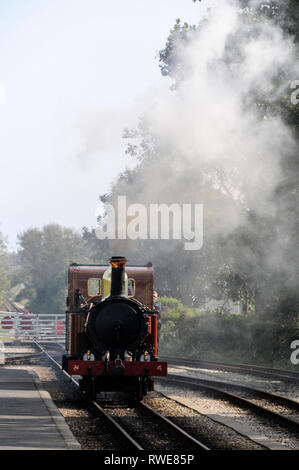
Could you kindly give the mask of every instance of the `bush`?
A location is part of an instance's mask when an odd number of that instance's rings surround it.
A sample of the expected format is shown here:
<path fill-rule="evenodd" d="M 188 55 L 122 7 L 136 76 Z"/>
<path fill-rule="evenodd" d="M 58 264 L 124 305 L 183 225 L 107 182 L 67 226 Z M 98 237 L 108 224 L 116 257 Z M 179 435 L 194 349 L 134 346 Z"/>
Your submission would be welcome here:
<path fill-rule="evenodd" d="M 293 329 L 286 325 L 282 325 L 278 320 L 263 320 L 257 315 L 243 316 L 226 314 L 221 316 L 217 312 L 192 309 L 185 307 L 179 300 L 172 298 L 162 298 L 162 326 L 160 336 L 159 353 L 167 355 L 179 355 L 210 360 L 215 360 L 262 364 L 269 365 L 282 364 L 286 367 L 292 367 L 289 359 L 291 353 L 290 346 L 294 333 Z"/>

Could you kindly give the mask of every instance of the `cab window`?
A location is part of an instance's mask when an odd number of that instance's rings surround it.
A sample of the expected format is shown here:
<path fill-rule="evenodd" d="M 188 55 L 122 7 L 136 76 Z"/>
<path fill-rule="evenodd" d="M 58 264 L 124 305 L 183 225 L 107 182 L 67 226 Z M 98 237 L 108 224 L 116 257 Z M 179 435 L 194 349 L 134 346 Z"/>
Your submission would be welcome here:
<path fill-rule="evenodd" d="M 128 281 L 128 297 L 134 297 L 135 293 L 135 280 L 133 278 L 129 278 Z"/>
<path fill-rule="evenodd" d="M 88 281 L 87 292 L 89 297 L 95 296 L 96 295 L 100 295 L 101 291 L 101 279 L 99 278 L 89 278 Z"/>

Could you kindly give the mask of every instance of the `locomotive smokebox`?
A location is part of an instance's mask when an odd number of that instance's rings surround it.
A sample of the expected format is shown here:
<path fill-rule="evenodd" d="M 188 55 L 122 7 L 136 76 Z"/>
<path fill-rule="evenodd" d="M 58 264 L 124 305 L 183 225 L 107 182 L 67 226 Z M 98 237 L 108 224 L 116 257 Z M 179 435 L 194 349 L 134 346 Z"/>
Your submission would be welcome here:
<path fill-rule="evenodd" d="M 109 298 L 118 297 L 127 297 L 126 286 L 126 275 L 125 268 L 127 261 L 126 257 L 115 256 L 110 259 L 111 269 L 111 289 Z"/>

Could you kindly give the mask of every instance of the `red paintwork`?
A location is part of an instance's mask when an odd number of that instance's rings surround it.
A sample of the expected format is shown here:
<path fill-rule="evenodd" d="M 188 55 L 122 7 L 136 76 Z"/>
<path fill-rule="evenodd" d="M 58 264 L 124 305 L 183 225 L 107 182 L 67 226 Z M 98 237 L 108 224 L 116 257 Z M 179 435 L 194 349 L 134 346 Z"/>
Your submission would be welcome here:
<path fill-rule="evenodd" d="M 121 362 L 124 366 L 124 371 L 123 376 L 167 376 L 167 362 L 144 362 L 140 361 L 136 362 L 126 361 Z M 71 375 L 107 375 L 109 376 L 114 375 L 111 371 L 111 369 L 115 368 L 115 363 L 112 361 L 108 363 L 108 367 L 107 374 L 105 372 L 105 362 L 101 361 L 68 360 L 68 373 Z"/>
<path fill-rule="evenodd" d="M 26 317 L 26 314 L 24 317 L 22 314 L 20 321 L 20 329 L 23 330 L 30 330 L 32 327 L 32 321 L 31 319 Z"/>
<path fill-rule="evenodd" d="M 98 277 L 101 279 L 108 266 L 98 265 L 71 265 L 69 268 L 69 286 L 68 290 L 69 302 L 69 311 L 74 313 L 74 298 L 75 290 L 79 289 L 84 298 L 88 300 L 87 287 L 88 278 Z M 154 271 L 152 267 L 142 266 L 126 266 L 126 272 L 129 278 L 134 278 L 136 283 L 135 286 L 136 288 L 134 297 L 142 303 L 152 308 L 153 304 L 153 277 Z"/>
<path fill-rule="evenodd" d="M 88 281 L 89 278 L 98 277 L 101 279 L 108 266 L 100 265 L 72 265 L 69 267 L 68 280 L 68 306 L 66 327 L 68 340 L 67 347 L 68 354 L 75 357 L 84 349 L 84 345 L 80 342 L 82 339 L 83 326 L 86 319 L 86 314 L 78 311 L 75 306 L 75 293 L 78 288 L 86 300 L 89 300 L 87 291 Z M 126 266 L 126 272 L 129 278 L 135 279 L 135 293 L 134 298 L 138 300 L 150 308 L 153 308 L 153 279 L 154 271 L 152 267 L 144 266 Z M 146 340 L 153 347 L 154 356 L 157 356 L 158 347 L 157 346 L 157 316 L 152 314 L 147 320 L 149 327 L 149 335 Z"/>
<path fill-rule="evenodd" d="M 11 317 L 9 316 L 7 316 L 3 318 L 1 324 L 2 329 L 12 329 L 13 327 L 13 321 Z"/>
<path fill-rule="evenodd" d="M 53 330 L 59 335 L 64 333 L 64 329 L 65 329 L 63 322 L 59 321 L 57 321 L 56 325 L 53 326 Z"/>

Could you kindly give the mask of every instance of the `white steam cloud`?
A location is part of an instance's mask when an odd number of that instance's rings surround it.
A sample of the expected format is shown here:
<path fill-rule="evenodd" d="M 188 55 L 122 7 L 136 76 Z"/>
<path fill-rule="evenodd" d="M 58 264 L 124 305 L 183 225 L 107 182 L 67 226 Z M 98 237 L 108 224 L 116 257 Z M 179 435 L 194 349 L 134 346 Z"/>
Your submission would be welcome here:
<path fill-rule="evenodd" d="M 161 89 L 145 118 L 151 134 L 156 137 L 161 152 L 170 155 L 176 155 L 180 161 L 178 169 L 181 173 L 189 166 L 193 167 L 195 172 L 205 169 L 213 172 L 216 168 L 225 174 L 227 186 L 233 196 L 252 209 L 268 212 L 272 210 L 270 199 L 281 177 L 280 162 L 286 155 L 294 150 L 294 141 L 291 131 L 279 118 L 263 114 L 263 107 L 256 104 L 257 98 L 264 95 L 274 103 L 283 93 L 287 94 L 291 83 L 286 77 L 283 88 L 276 86 L 275 81 L 282 72 L 288 77 L 299 77 L 299 70 L 296 62 L 295 49 L 292 38 L 284 36 L 282 30 L 272 23 L 264 21 L 251 22 L 244 20 L 244 16 L 240 15 L 233 2 L 229 0 L 221 1 L 211 12 L 209 19 L 200 26 L 196 32 L 192 31 L 187 44 L 178 37 L 173 54 L 180 65 L 175 78 L 177 90 Z M 159 181 L 159 173 L 155 170 L 154 189 L 165 191 L 165 185 L 171 185 L 164 180 Z M 246 201 L 241 200 L 245 192 L 247 196 Z"/>
<path fill-rule="evenodd" d="M 240 12 L 233 0 L 221 0 L 210 12 L 207 18 L 196 28 L 175 36 L 171 55 L 172 63 L 176 64 L 169 77 L 165 78 L 160 88 L 146 97 L 148 104 L 140 122 L 139 137 L 134 139 L 134 131 L 130 143 L 134 154 L 141 157 L 142 163 L 137 170 L 114 185 L 109 203 L 116 203 L 116 195 L 126 195 L 128 204 L 142 203 L 148 207 L 152 203 L 204 204 L 204 231 L 203 252 L 207 241 L 230 235 L 235 229 L 246 226 L 249 212 L 258 213 L 267 224 L 267 216 L 277 216 L 278 211 L 283 213 L 278 217 L 280 225 L 275 228 L 275 233 L 267 233 L 261 243 L 266 268 L 274 272 L 278 267 L 285 266 L 287 277 L 295 281 L 295 267 L 284 261 L 285 254 L 294 252 L 290 235 L 293 226 L 289 221 L 288 207 L 283 207 L 282 198 L 277 205 L 275 193 L 285 177 L 283 165 L 296 151 L 296 141 L 291 128 L 281 118 L 281 103 L 286 100 L 291 104 L 292 84 L 299 76 L 299 68 L 293 38 L 284 33 L 279 25 L 262 17 L 253 18 Z M 147 240 L 148 258 L 159 261 L 159 256 L 167 251 L 180 250 L 179 244 L 168 243 L 160 246 Z M 253 248 L 244 244 L 243 254 L 249 259 L 260 256 Z M 221 264 L 221 260 L 216 259 L 214 265 Z"/>

